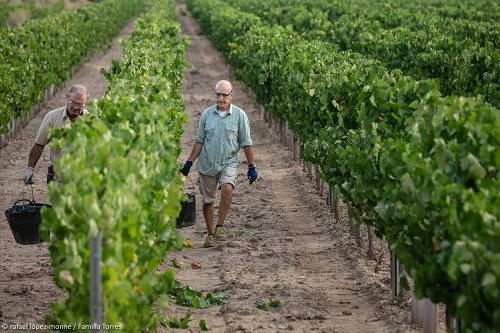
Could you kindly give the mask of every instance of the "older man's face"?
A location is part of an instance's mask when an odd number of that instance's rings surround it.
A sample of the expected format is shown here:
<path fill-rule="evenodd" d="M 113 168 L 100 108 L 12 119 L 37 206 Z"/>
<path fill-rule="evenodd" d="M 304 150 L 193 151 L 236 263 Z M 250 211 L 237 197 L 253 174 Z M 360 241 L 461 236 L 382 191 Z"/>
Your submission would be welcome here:
<path fill-rule="evenodd" d="M 215 91 L 214 93 L 216 97 L 217 105 L 218 109 L 222 111 L 227 111 L 229 108 L 230 104 L 232 100 L 232 87 L 228 85 L 221 85 L 223 84 L 216 86 Z"/>
<path fill-rule="evenodd" d="M 82 113 L 86 106 L 87 100 L 87 96 L 83 95 L 75 95 L 73 96 L 68 96 L 67 105 L 67 111 L 68 115 L 72 118 L 74 118 L 78 117 Z"/>

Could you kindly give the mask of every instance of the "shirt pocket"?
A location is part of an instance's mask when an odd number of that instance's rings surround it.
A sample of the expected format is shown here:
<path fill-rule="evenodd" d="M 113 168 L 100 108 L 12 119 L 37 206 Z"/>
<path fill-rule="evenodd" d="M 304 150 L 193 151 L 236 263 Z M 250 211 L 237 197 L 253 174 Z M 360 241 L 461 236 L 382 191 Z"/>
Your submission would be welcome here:
<path fill-rule="evenodd" d="M 233 146 L 237 146 L 238 144 L 238 128 L 236 124 L 228 123 L 225 124 L 225 129 L 226 137 L 229 143 Z"/>
<path fill-rule="evenodd" d="M 210 141 L 211 140 L 213 139 L 215 131 L 215 126 L 214 124 L 210 124 L 205 126 L 205 139 Z"/>

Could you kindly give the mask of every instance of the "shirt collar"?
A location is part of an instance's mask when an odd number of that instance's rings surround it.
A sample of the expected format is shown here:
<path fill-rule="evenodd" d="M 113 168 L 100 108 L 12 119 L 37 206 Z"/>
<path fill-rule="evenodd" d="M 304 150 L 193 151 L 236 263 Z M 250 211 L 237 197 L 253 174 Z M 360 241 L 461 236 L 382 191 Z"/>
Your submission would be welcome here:
<path fill-rule="evenodd" d="M 227 114 L 232 114 L 233 108 L 232 104 L 230 104 L 229 108 L 227 112 L 229 113 Z M 217 105 L 216 103 L 214 110 L 215 113 L 221 112 L 218 109 Z"/>

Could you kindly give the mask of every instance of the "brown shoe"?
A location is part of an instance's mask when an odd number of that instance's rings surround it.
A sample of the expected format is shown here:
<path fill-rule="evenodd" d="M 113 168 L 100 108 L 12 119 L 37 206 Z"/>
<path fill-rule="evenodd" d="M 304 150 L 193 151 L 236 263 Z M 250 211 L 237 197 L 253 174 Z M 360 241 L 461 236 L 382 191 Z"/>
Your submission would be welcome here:
<path fill-rule="evenodd" d="M 215 235 L 208 235 L 204 244 L 205 249 L 206 248 L 217 247 L 218 244 L 214 236 Z"/>
<path fill-rule="evenodd" d="M 214 237 L 216 241 L 226 241 L 227 239 L 227 230 L 225 227 L 217 225 L 216 228 L 215 232 Z"/>

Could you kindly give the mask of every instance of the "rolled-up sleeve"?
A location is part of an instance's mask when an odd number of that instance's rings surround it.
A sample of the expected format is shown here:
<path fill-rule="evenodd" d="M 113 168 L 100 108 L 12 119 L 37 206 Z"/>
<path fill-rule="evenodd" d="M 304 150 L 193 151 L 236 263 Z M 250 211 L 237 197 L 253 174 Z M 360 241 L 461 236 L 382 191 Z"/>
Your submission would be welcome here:
<path fill-rule="evenodd" d="M 238 139 L 240 148 L 246 147 L 247 146 L 251 146 L 253 143 L 251 139 L 250 128 L 249 121 L 247 116 L 246 113 L 242 112 L 239 120 L 239 124 Z"/>
<path fill-rule="evenodd" d="M 202 144 L 204 143 L 205 139 L 205 124 L 206 118 L 205 111 L 200 118 L 199 126 L 198 131 L 196 137 L 196 142 Z"/>

